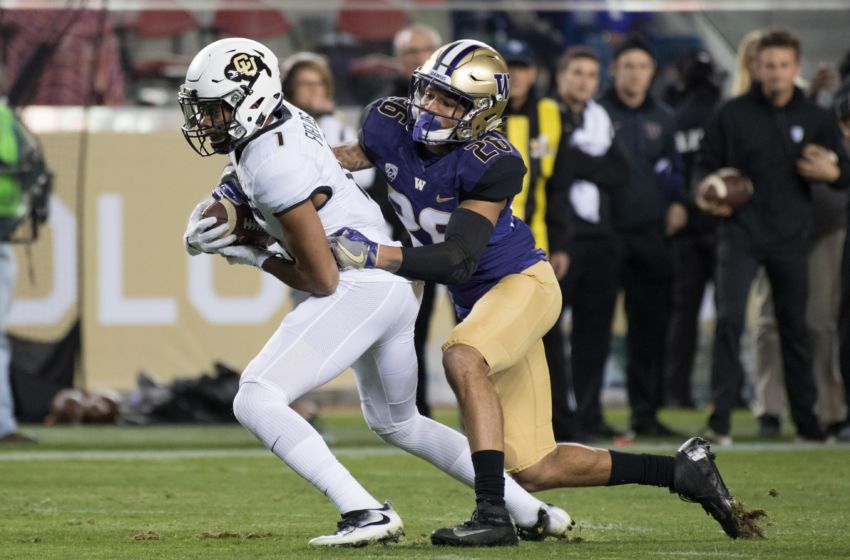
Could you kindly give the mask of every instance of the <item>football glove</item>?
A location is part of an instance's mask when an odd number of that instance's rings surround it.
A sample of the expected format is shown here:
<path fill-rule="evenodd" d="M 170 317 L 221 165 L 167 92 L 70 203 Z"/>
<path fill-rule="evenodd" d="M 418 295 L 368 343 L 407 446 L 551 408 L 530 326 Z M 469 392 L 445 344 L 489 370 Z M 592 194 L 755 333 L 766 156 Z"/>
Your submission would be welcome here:
<path fill-rule="evenodd" d="M 194 256 L 203 252 L 208 253 L 215 253 L 221 248 L 232 244 L 236 239 L 236 235 L 232 234 L 219 238 L 228 228 L 228 224 L 223 224 L 209 229 L 217 220 L 213 217 L 201 219 L 202 212 L 209 204 L 210 200 L 204 200 L 195 207 L 190 215 L 186 230 L 183 237 L 184 247 L 189 255 Z"/>
<path fill-rule="evenodd" d="M 272 252 L 255 246 L 245 245 L 233 245 L 219 249 L 218 253 L 226 258 L 227 262 L 232 265 L 247 265 L 262 268 L 263 263 L 269 258 L 277 255 Z"/>
<path fill-rule="evenodd" d="M 370 240 L 361 233 L 355 229 L 346 227 L 335 232 L 328 240 L 331 250 L 338 265 L 341 270 L 354 269 L 375 268 L 377 264 L 379 248 L 378 244 Z"/>

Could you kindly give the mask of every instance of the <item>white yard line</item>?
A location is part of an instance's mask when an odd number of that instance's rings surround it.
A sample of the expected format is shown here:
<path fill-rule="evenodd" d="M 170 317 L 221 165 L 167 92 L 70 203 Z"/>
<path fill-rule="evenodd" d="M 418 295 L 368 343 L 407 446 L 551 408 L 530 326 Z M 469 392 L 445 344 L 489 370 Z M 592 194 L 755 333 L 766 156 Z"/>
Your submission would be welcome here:
<path fill-rule="evenodd" d="M 161 450 L 117 450 L 87 451 L 83 450 L 55 451 L 24 451 L 0 452 L 0 462 L 9 461 L 68 461 L 72 460 L 89 461 L 119 461 L 123 460 L 142 461 L 152 461 L 213 458 L 241 458 L 272 457 L 271 453 L 264 449 L 197 449 L 193 450 L 179 449 L 165 449 Z M 334 449 L 334 453 L 341 457 L 351 457 L 401 455 L 403 451 L 390 447 L 359 447 Z"/>
<path fill-rule="evenodd" d="M 212 458 L 250 458 L 272 456 L 266 449 L 172 449 L 146 450 L 94 450 L 40 451 L 36 450 L 0 452 L 0 462 L 25 461 L 102 461 L 139 460 L 153 461 Z M 844 444 L 768 443 L 747 443 L 724 447 L 716 446 L 712 448 L 720 455 L 741 452 L 795 452 L 816 450 L 842 452 L 850 452 L 850 445 Z M 332 450 L 339 457 L 360 457 L 401 455 L 404 451 L 388 446 L 367 446 L 352 448 L 336 448 Z M 667 444 L 626 446 L 614 448 L 620 451 L 631 452 L 653 452 L 670 454 L 675 451 L 677 445 Z"/>

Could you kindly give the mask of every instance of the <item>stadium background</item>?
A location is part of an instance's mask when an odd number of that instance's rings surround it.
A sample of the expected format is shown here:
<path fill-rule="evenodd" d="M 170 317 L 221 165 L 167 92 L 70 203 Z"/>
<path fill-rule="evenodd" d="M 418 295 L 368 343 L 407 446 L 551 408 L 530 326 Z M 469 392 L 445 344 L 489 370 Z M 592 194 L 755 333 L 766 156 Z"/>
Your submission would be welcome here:
<path fill-rule="evenodd" d="M 282 57 L 297 50 L 313 50 L 327 54 L 336 73 L 338 100 L 353 123 L 363 102 L 385 79 L 392 33 L 409 21 L 435 25 L 448 41 L 461 21 L 474 32 L 470 36 L 495 43 L 505 40 L 507 31 L 492 21 L 527 21 L 527 13 L 570 10 L 578 16 L 602 9 L 616 20 L 624 11 L 648 13 L 650 33 L 661 65 L 657 82 L 664 83 L 664 65 L 698 44 L 708 48 L 731 76 L 737 42 L 749 29 L 786 25 L 801 35 L 804 48 L 803 77 L 811 75 L 819 63 L 835 65 L 848 46 L 841 39 L 850 27 L 848 1 L 703 2 L 649 1 L 607 2 L 345 1 L 304 3 L 283 1 L 169 2 L 152 0 L 99 2 L 0 2 L 0 8 L 76 6 L 109 10 L 136 63 L 167 51 L 171 57 L 158 75 L 128 85 L 126 107 L 27 107 L 23 119 L 42 138 L 48 162 L 56 176 L 50 223 L 36 245 L 18 248 L 20 274 L 9 328 L 19 344 L 33 340 L 51 351 L 64 343 L 80 351 L 61 353 L 62 384 L 73 376 L 75 385 L 92 390 L 132 388 L 140 370 L 161 382 L 200 375 L 219 359 L 241 370 L 290 308 L 287 288 L 265 274 L 224 264 L 223 259 L 186 257 L 179 242 L 188 212 L 215 182 L 224 159 L 198 158 L 187 148 L 178 130 L 181 120 L 174 92 L 188 58 L 207 41 L 218 10 L 272 9 L 286 24 L 264 40 Z M 449 304 L 443 293 L 429 342 L 431 400 L 438 404 L 454 402 L 439 366 L 439 345 L 451 327 Z M 165 38 L 133 34 L 133 21 L 164 9 L 174 23 L 187 12 L 195 19 Z M 17 361 L 16 381 L 38 387 L 58 381 L 38 378 L 39 370 Z M 353 395 L 353 379 L 347 374 L 326 388 L 336 399 Z M 621 340 L 617 339 L 608 382 L 616 385 L 621 376 L 617 360 Z M 698 362 L 696 393 L 706 390 L 705 352 Z M 703 316 L 709 325 L 713 315 L 708 294 Z M 602 39 L 591 34 L 589 44 L 606 52 Z M 560 52 L 537 53 L 553 60 Z M 622 336 L 624 326 L 619 319 L 614 328 Z"/>

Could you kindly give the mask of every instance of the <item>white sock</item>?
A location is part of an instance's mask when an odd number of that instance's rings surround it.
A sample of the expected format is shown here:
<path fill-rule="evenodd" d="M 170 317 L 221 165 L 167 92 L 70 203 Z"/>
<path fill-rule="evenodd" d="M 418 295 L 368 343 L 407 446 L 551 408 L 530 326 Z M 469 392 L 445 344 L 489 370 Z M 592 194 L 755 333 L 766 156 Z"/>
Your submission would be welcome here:
<path fill-rule="evenodd" d="M 330 498 L 342 513 L 355 510 L 381 508 L 381 504 L 365 490 L 331 452 L 321 436 L 306 420 L 288 406 L 289 399 L 281 392 L 275 391 L 256 383 L 245 383 L 240 388 L 233 405 L 234 413 L 241 424 L 263 442 L 265 446 L 297 473 Z"/>
<path fill-rule="evenodd" d="M 390 433 L 378 434 L 387 442 L 426 460 L 456 479 L 470 487 L 474 486 L 474 473 L 467 439 L 460 433 L 431 419 L 418 414 Z M 537 522 L 539 509 L 545 504 L 521 488 L 511 477 L 506 475 L 505 486 L 505 499 L 507 509 L 518 525 L 524 527 L 530 527 Z"/>

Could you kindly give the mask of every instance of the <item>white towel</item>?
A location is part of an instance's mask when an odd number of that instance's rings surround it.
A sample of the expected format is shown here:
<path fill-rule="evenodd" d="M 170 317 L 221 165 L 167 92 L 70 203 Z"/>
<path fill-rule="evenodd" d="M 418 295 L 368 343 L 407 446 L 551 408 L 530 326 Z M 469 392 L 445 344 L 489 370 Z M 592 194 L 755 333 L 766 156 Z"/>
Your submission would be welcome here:
<path fill-rule="evenodd" d="M 598 104 L 591 99 L 584 110 L 582 127 L 574 131 L 570 139 L 570 145 L 591 156 L 600 156 L 605 154 L 610 147 L 614 133 L 613 125 L 607 112 Z M 599 222 L 600 200 L 599 187 L 595 184 L 585 180 L 575 180 L 571 186 L 569 198 L 576 215 L 589 222 L 595 223 Z"/>

